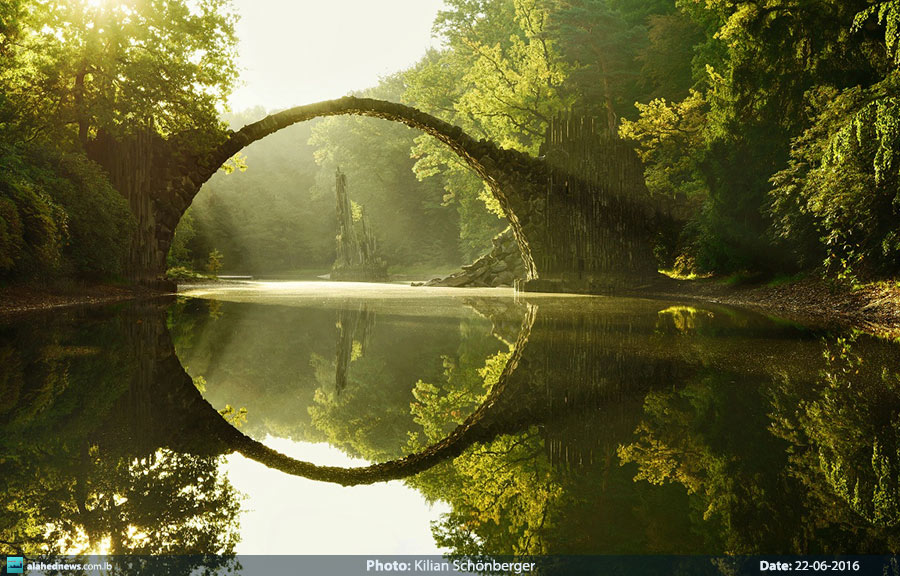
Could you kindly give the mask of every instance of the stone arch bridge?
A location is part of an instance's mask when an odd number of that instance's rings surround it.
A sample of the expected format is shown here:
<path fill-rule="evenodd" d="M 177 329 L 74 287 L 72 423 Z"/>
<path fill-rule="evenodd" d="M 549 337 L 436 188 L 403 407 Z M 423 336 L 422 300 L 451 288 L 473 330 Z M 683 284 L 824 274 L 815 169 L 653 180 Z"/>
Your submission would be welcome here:
<path fill-rule="evenodd" d="M 347 97 L 284 110 L 231 133 L 203 158 L 177 153 L 177 137 L 166 141 L 149 131 L 123 143 L 101 134 L 91 145 L 88 154 L 106 168 L 115 187 L 127 198 L 139 222 L 130 257 L 130 276 L 141 284 L 162 285 L 166 266 L 166 256 L 173 240 L 176 225 L 201 188 L 230 158 L 252 143 L 294 124 L 324 116 L 363 115 L 402 123 L 433 136 L 453 150 L 487 183 L 506 214 L 524 261 L 526 273 L 525 290 L 601 292 L 612 288 L 640 284 L 657 273 L 649 242 L 651 224 L 657 213 L 643 184 L 642 168 L 634 152 L 622 143 L 613 141 L 600 152 L 573 141 L 566 146 L 548 146 L 540 158 L 501 148 L 490 141 L 474 139 L 455 126 L 413 108 L 399 104 L 367 98 Z M 555 142 L 565 141 L 568 125 L 557 131 Z"/>

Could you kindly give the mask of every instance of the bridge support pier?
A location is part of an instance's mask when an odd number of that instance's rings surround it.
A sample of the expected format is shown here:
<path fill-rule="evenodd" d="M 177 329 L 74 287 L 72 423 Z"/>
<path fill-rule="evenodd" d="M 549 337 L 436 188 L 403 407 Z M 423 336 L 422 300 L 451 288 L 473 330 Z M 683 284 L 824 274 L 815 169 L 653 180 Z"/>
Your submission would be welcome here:
<path fill-rule="evenodd" d="M 527 240 L 535 271 L 517 286 L 521 291 L 593 294 L 602 294 L 641 286 L 659 277 L 652 247 L 653 229 L 663 207 L 651 197 L 645 185 L 642 163 L 630 144 L 606 133 L 605 126 L 596 128 L 590 118 L 560 117 L 551 122 L 538 159 L 530 166 L 518 164 L 513 173 L 498 183 L 513 200 L 510 205 L 521 223 L 521 234 Z"/>

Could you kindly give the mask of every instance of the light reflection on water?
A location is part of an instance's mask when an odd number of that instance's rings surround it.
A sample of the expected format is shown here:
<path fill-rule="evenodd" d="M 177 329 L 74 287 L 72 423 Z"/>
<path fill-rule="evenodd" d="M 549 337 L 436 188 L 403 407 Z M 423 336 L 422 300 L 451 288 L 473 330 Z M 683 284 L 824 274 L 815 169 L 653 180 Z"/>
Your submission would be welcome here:
<path fill-rule="evenodd" d="M 312 297 L 327 299 L 363 298 L 382 299 L 419 299 L 466 298 L 488 296 L 492 297 L 505 296 L 512 297 L 516 292 L 511 288 L 475 288 L 417 287 L 405 284 L 316 281 L 233 281 L 225 283 L 197 284 L 179 287 L 179 294 L 191 297 L 214 298 L 232 301 L 247 300 L 263 300 L 270 296 L 282 299 L 294 299 Z"/>
<path fill-rule="evenodd" d="M 436 546 L 429 526 L 450 508 L 443 502 L 428 503 L 420 493 L 399 481 L 356 487 L 345 487 L 286 475 L 237 454 L 226 457 L 225 471 L 235 488 L 246 496 L 242 505 L 241 526 L 242 538 L 236 549 L 237 554 L 370 554 L 374 555 L 439 554 L 447 550 Z M 266 445 L 295 458 L 333 466 L 358 467 L 370 464 L 363 459 L 350 457 L 326 443 L 306 443 L 268 436 L 263 440 Z"/>

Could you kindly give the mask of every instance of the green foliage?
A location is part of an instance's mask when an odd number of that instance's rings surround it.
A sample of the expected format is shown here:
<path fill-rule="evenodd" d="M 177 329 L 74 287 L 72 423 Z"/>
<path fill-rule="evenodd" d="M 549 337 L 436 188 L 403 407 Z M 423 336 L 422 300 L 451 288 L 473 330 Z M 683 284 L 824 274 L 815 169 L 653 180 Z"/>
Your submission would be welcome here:
<path fill-rule="evenodd" d="M 189 207 L 185 212 L 178 224 L 176 228 L 172 244 L 167 255 L 167 266 L 170 268 L 190 268 L 192 264 L 192 255 L 190 249 L 190 244 L 194 239 L 196 235 L 195 221 L 193 214 L 194 207 Z"/>
<path fill-rule="evenodd" d="M 453 509 L 431 528 L 437 544 L 451 549 L 458 554 L 502 553 L 507 554 L 539 554 L 548 552 L 545 535 L 551 529 L 547 517 L 563 496 L 563 489 L 554 478 L 544 454 L 543 442 L 535 427 L 518 434 L 501 436 L 471 448 L 451 462 L 438 465 L 409 481 L 430 500 L 440 499 L 450 503 Z M 511 354 L 508 350 L 489 357 L 482 368 L 475 370 L 444 357 L 444 380 L 436 385 L 418 381 L 413 393 L 416 400 L 410 407 L 416 423 L 422 426 L 422 433 L 410 435 L 409 451 L 443 439 L 454 426 L 460 424 L 481 402 L 498 380 Z"/>
<path fill-rule="evenodd" d="M 565 87 L 569 67 L 562 58 L 551 26 L 552 5 L 538 0 L 504 0 L 497 2 L 474 2 L 455 0 L 447 3 L 436 19 L 434 29 L 445 41 L 446 49 L 431 51 L 416 65 L 402 74 L 404 89 L 401 96 L 403 101 L 459 126 L 472 135 L 490 139 L 501 146 L 535 154 L 540 148 L 549 119 L 573 104 L 575 98 Z M 459 218 L 459 247 L 465 261 L 483 254 L 491 239 L 505 227 L 499 204 L 482 181 L 449 150 L 429 137 L 416 138 L 412 152 L 415 174 L 421 181 L 437 178 L 444 191 L 442 204 L 456 207 Z"/>
<path fill-rule="evenodd" d="M 248 410 L 244 407 L 236 409 L 229 404 L 226 404 L 225 408 L 219 411 L 223 418 L 232 425 L 238 428 L 242 427 L 247 421 Z"/>
<path fill-rule="evenodd" d="M 0 274 L 27 276 L 44 275 L 67 272 L 85 276 L 91 275 L 103 278 L 115 277 L 122 272 L 134 224 L 133 218 L 124 199 L 110 186 L 104 174 L 95 164 L 78 154 L 58 154 L 48 148 L 32 146 L 26 154 L 7 153 L 4 158 L 7 169 L 0 177 Z"/>
<path fill-rule="evenodd" d="M 455 207 L 458 221 L 458 247 L 464 261 L 473 261 L 483 254 L 491 241 L 505 226 L 505 217 L 499 204 L 486 184 L 454 153 L 431 137 L 423 135 L 416 138 L 410 154 L 416 161 L 412 168 L 416 178 L 422 181 L 435 180 L 442 185 L 444 191 L 440 205 L 444 207 Z"/>
<path fill-rule="evenodd" d="M 226 174 L 231 174 L 236 171 L 241 172 L 246 172 L 247 168 L 246 155 L 242 153 L 239 153 L 229 159 L 219 168 Z"/>
<path fill-rule="evenodd" d="M 470 261 L 481 255 L 492 237 L 502 229 L 499 206 L 490 193 L 485 193 L 485 184 L 457 155 L 430 137 L 423 135 L 416 137 L 409 154 L 415 161 L 412 170 L 419 181 L 428 182 L 443 189 L 439 206 L 455 208 L 457 224 L 457 243 L 463 260 Z M 432 50 L 418 63 L 401 75 L 406 86 L 402 96 L 403 101 L 444 119 L 459 124 L 484 136 L 486 132 L 474 124 L 471 118 L 457 111 L 457 103 L 466 87 L 462 79 L 466 72 L 463 59 L 450 49 L 440 52 Z"/>
<path fill-rule="evenodd" d="M 504 0 L 496 2 L 470 2 L 466 0 L 449 0 L 435 21 L 434 30 L 447 41 L 448 49 L 426 66 L 427 77 L 451 81 L 455 89 L 442 93 L 440 84 L 425 85 L 414 78 L 409 80 L 414 86 L 405 97 L 427 111 L 443 112 L 445 119 L 458 124 L 469 132 L 486 136 L 501 146 L 536 153 L 543 139 L 543 130 L 552 115 L 565 108 L 567 97 L 560 91 L 567 71 L 548 29 L 549 9 L 546 3 L 536 0 Z M 440 66 L 441 72 L 433 70 L 432 66 Z"/>
<path fill-rule="evenodd" d="M 175 266 L 167 269 L 166 274 L 166 278 L 175 282 L 194 281 L 208 279 L 211 277 L 203 275 L 193 271 L 192 269 L 182 266 Z"/>
<path fill-rule="evenodd" d="M 62 256 L 78 275 L 106 278 L 117 276 L 123 272 L 135 223 L 134 219 L 126 201 L 110 184 L 100 167 L 79 154 L 65 154 L 53 163 L 53 176 L 47 176 L 44 180 L 53 198 L 65 212 L 67 236 Z"/>
<path fill-rule="evenodd" d="M 900 234 L 893 223 L 900 214 L 896 157 L 900 131 L 896 70 L 900 57 L 900 0 L 841 0 L 741 2 L 730 0 L 448 0 L 433 24 L 443 47 L 428 52 L 418 63 L 360 94 L 408 103 L 505 147 L 537 155 L 550 117 L 572 110 L 605 118 L 610 132 L 632 140 L 644 162 L 647 188 L 674 207 L 673 222 L 660 228 L 657 254 L 667 267 L 679 258 L 700 270 L 724 273 L 792 271 L 821 265 L 836 278 L 851 279 L 900 271 Z M 228 0 L 126 0 L 112 3 L 83 0 L 12 0 L 0 6 L 0 182 L 0 273 L 7 277 L 68 273 L 113 277 L 121 273 L 132 222 L 101 172 L 87 160 L 97 137 L 124 138 L 148 126 L 184 152 L 201 154 L 225 134 L 220 111 L 237 79 L 235 15 Z M 489 189 L 453 153 L 429 137 L 359 118 L 331 118 L 278 135 L 226 163 L 231 180 L 215 177 L 176 232 L 169 265 L 201 269 L 213 247 L 222 247 L 233 270 L 286 272 L 330 266 L 334 254 L 329 176 L 338 165 L 348 174 L 356 201 L 365 206 L 386 260 L 396 265 L 441 267 L 477 257 L 504 226 L 502 210 Z M 264 114 L 258 110 L 229 120 L 241 125 Z"/>
<path fill-rule="evenodd" d="M 55 269 L 58 265 L 65 229 L 65 215 L 57 205 L 24 174 L 5 170 L 0 176 L 0 274 L 17 274 L 31 276 L 39 272 Z"/>
<path fill-rule="evenodd" d="M 888 52 L 893 56 L 895 64 L 900 64 L 900 0 L 879 0 L 855 16 L 853 27 L 854 31 L 862 29 L 873 16 L 877 18 L 878 23 L 885 27 L 884 42 Z"/>
<path fill-rule="evenodd" d="M 868 521 L 879 526 L 900 526 L 900 399 L 900 374 L 891 372 L 886 368 L 867 364 L 855 350 L 855 338 L 839 338 L 827 345 L 823 353 L 827 365 L 819 374 L 825 389 L 818 399 L 807 405 L 805 416 L 805 430 L 816 447 L 823 475 L 836 494 L 848 503 L 853 510 Z"/>
<path fill-rule="evenodd" d="M 644 165 L 645 183 L 649 192 L 671 206 L 672 224 L 659 227 L 654 253 L 662 269 L 674 268 L 679 275 L 690 275 L 696 272 L 696 255 L 698 242 L 699 219 L 703 205 L 709 200 L 709 188 L 703 173 L 702 159 L 705 151 L 708 106 L 702 94 L 692 90 L 687 98 L 680 102 L 669 102 L 661 98 L 654 99 L 647 104 L 635 103 L 640 116 L 634 120 L 622 119 L 619 129 L 619 136 L 633 142 Z"/>
<path fill-rule="evenodd" d="M 484 367 L 474 370 L 448 356 L 442 358 L 444 369 L 444 380 L 435 385 L 418 380 L 412 392 L 416 401 L 410 407 L 415 422 L 422 427 L 422 435 L 411 436 L 408 450 L 414 451 L 441 440 L 454 428 L 459 425 L 483 402 L 484 398 L 498 381 L 500 375 L 512 352 L 501 352 L 489 357 L 486 361 Z"/>
<path fill-rule="evenodd" d="M 134 321 L 114 316 L 103 318 L 82 318 L 74 324 L 57 317 L 55 321 L 14 325 L 4 329 L 0 343 L 0 359 L 4 368 L 0 377 L 0 396 L 4 397 L 0 432 L 0 541 L 33 556 L 72 553 L 99 553 L 104 545 L 110 555 L 180 555 L 204 553 L 232 554 L 238 539 L 239 495 L 221 472 L 224 458 L 184 454 L 165 449 L 136 455 L 132 413 L 121 406 L 128 395 L 128 385 L 140 364 L 134 354 L 136 349 Z"/>
<path fill-rule="evenodd" d="M 871 7 L 861 0 L 802 3 L 778 0 L 763 5 L 714 0 L 701 3 L 682 0 L 675 3 L 683 15 L 666 14 L 648 19 L 650 30 L 664 22 L 694 44 L 690 57 L 694 86 L 682 102 L 657 99 L 638 105 L 639 119 L 621 122 L 620 135 L 635 140 L 645 165 L 648 187 L 653 192 L 694 199 L 678 207 L 683 224 L 679 251 L 696 262 L 699 269 L 721 272 L 771 271 L 819 265 L 825 259 L 834 275 L 849 276 L 858 268 L 891 273 L 896 267 L 897 240 L 889 222 L 896 217 L 890 180 L 897 113 L 890 99 L 892 71 L 883 53 L 896 53 L 896 3 L 883 1 Z M 656 84 L 657 91 L 686 89 L 682 72 Z M 645 62 L 644 73 L 653 78 L 663 78 L 652 60 Z M 877 23 L 887 26 L 884 38 L 877 37 Z M 682 66 L 689 55 L 681 51 Z"/>
<path fill-rule="evenodd" d="M 573 64 L 569 82 L 578 92 L 578 100 L 588 111 L 605 118 L 608 131 L 614 135 L 621 111 L 633 102 L 639 77 L 640 68 L 636 65 L 637 53 L 646 41 L 646 32 L 642 26 L 629 23 L 623 14 L 607 0 L 569 0 L 562 3 L 552 16 L 556 25 L 554 31 L 567 61 Z"/>
<path fill-rule="evenodd" d="M 824 259 L 826 269 L 840 277 L 853 278 L 860 272 L 895 273 L 900 270 L 900 236 L 896 223 L 900 215 L 900 196 L 897 192 L 899 163 L 896 158 L 900 150 L 900 102 L 895 95 L 898 76 L 894 74 L 868 91 L 857 88 L 843 91 L 820 90 L 814 104 L 817 113 L 813 125 L 795 141 L 789 167 L 773 176 L 772 211 L 776 217 L 775 228 L 779 235 L 797 245 L 807 247 L 806 252 Z"/>
<path fill-rule="evenodd" d="M 684 13 L 676 12 L 650 15 L 646 20 L 647 34 L 647 46 L 635 56 L 641 64 L 639 83 L 646 94 L 637 100 L 644 100 L 648 97 L 680 100 L 689 96 L 690 91 L 695 84 L 694 66 L 696 46 L 705 40 L 702 28 Z"/>
<path fill-rule="evenodd" d="M 0 273 L 7 277 L 29 277 L 62 274 L 111 279 L 122 274 L 135 223 L 125 200 L 111 186 L 105 174 L 91 161 L 92 143 L 99 135 L 125 138 L 148 125 L 185 151 L 198 152 L 219 140 L 223 132 L 217 107 L 222 106 L 236 79 L 234 23 L 236 19 L 227 0 L 90 2 L 86 0 L 19 0 L 4 3 L 0 13 L 0 152 L 4 169 L 0 179 Z"/>
<path fill-rule="evenodd" d="M 223 265 L 223 254 L 219 250 L 215 249 L 209 253 L 206 266 L 207 271 L 214 275 L 218 273 L 221 269 Z"/>
<path fill-rule="evenodd" d="M 636 103 L 640 117 L 635 121 L 623 120 L 619 129 L 619 134 L 622 138 L 636 142 L 638 153 L 644 163 L 646 183 L 651 194 L 684 200 L 703 201 L 708 194 L 698 158 L 703 153 L 707 104 L 700 93 L 692 91 L 689 97 L 680 102 L 670 103 L 663 99 L 656 99 L 646 104 Z"/>
<path fill-rule="evenodd" d="M 22 23 L 21 40 L 14 55 L 18 62 L 18 82 L 13 94 L 28 92 L 33 99 L 36 86 L 50 100 L 54 94 L 67 95 L 42 122 L 58 127 L 75 119 L 78 131 L 77 137 L 83 144 L 99 130 L 118 135 L 128 134 L 143 122 L 150 122 L 163 134 L 174 134 L 197 128 L 207 135 L 209 126 L 218 126 L 217 105 L 223 104 L 236 79 L 234 24 L 237 20 L 227 0 L 159 1 L 90 2 L 86 0 L 34 0 Z"/>

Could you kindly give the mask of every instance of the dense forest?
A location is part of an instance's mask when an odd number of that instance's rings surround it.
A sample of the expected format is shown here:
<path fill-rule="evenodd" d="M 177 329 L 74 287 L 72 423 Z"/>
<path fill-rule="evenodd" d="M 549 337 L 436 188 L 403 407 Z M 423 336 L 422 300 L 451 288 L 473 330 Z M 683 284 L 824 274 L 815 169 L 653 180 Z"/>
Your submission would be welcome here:
<path fill-rule="evenodd" d="M 537 156 L 549 119 L 564 112 L 598 117 L 611 133 L 632 143 L 643 161 L 648 191 L 675 203 L 677 219 L 656 233 L 658 266 L 681 273 L 772 274 L 811 270 L 847 280 L 895 275 L 900 267 L 900 198 L 896 155 L 900 149 L 900 0 L 447 0 L 432 28 L 443 47 L 359 94 L 405 103 L 456 124 L 474 136 Z M 121 139 L 149 127 L 193 153 L 202 153 L 229 128 L 260 117 L 264 111 L 227 112 L 226 101 L 237 80 L 235 14 L 227 0 L 119 0 L 3 0 L 0 11 L 0 278 L 11 279 L 69 276 L 114 279 L 122 275 L 134 222 L 127 206 L 92 157 L 92 143 L 106 134 Z M 481 181 L 440 143 L 406 128 L 372 119 L 328 118 L 288 130 L 252 147 L 233 169 L 210 182 L 179 227 L 170 263 L 202 268 L 211 258 L 226 269 L 281 273 L 327 267 L 334 257 L 333 177 L 338 166 L 347 174 L 352 198 L 366 209 L 391 268 L 456 265 L 477 257 L 504 226 L 497 203 Z"/>

